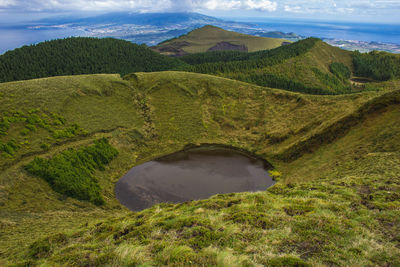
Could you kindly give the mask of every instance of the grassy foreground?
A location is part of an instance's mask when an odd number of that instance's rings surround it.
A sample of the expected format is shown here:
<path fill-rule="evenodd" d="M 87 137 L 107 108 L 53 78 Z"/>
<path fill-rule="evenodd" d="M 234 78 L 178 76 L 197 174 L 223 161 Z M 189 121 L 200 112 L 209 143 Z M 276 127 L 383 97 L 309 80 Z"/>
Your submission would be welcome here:
<path fill-rule="evenodd" d="M 0 136 L 0 141 L 6 143 L 13 139 L 21 146 L 14 154 L 1 154 L 0 195 L 0 265 L 11 265 L 134 266 L 181 265 L 226 266 L 398 266 L 400 257 L 400 194 L 400 92 L 393 83 L 380 91 L 338 96 L 313 96 L 260 87 L 227 79 L 204 75 L 179 72 L 134 73 L 122 79 L 115 75 L 94 75 L 52 78 L 0 84 L 1 114 L 13 109 L 28 114 L 32 108 L 48 116 L 53 113 L 63 117 L 64 124 L 59 125 L 43 116 L 47 126 L 21 133 L 30 122 L 26 119 L 11 121 L 5 135 Z M 187 145 L 203 143 L 225 144 L 248 150 L 269 160 L 281 175 L 277 184 L 265 192 L 218 195 L 206 200 L 188 202 L 176 205 L 161 204 L 137 213 L 129 212 L 119 204 L 114 195 L 114 183 L 132 167 L 161 155 L 177 151 Z M 85 146 L 102 137 L 107 138 L 120 154 L 103 170 L 95 172 L 105 204 L 100 207 L 56 193 L 40 178 L 28 175 L 24 168 L 35 156 L 50 158 L 67 149 Z M 52 132 L 66 128 L 74 123 L 85 132 L 57 139 Z M 44 140 L 49 146 L 41 147 Z"/>

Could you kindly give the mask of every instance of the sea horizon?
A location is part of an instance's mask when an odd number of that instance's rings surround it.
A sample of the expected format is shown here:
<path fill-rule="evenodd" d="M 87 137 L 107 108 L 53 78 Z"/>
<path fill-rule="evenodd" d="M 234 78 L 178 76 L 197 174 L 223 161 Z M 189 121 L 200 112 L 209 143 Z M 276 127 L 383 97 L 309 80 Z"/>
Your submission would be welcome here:
<path fill-rule="evenodd" d="M 294 33 L 303 36 L 342 40 L 351 40 L 367 42 L 390 43 L 400 45 L 400 23 L 375 23 L 343 21 L 336 22 L 331 20 L 310 19 L 264 18 L 243 18 L 223 17 L 223 19 L 232 20 L 238 22 L 245 22 L 255 24 L 264 30 L 273 31 L 279 31 L 287 33 L 293 32 Z"/>
<path fill-rule="evenodd" d="M 300 36 L 309 37 L 315 37 L 323 39 L 330 39 L 350 41 L 371 42 L 393 44 L 400 45 L 400 23 L 377 23 L 336 21 L 328 20 L 306 19 L 271 18 L 231 17 L 217 17 L 225 20 L 252 24 L 264 31 L 278 31 L 286 33 L 294 33 Z M 15 25 L 2 23 L 0 26 L 0 34 L 3 40 L 0 44 L 0 54 L 20 47 L 26 45 L 30 45 L 49 40 L 74 36 L 87 36 L 84 31 L 69 28 L 37 29 L 32 29 L 28 28 L 29 24 L 22 24 Z"/>

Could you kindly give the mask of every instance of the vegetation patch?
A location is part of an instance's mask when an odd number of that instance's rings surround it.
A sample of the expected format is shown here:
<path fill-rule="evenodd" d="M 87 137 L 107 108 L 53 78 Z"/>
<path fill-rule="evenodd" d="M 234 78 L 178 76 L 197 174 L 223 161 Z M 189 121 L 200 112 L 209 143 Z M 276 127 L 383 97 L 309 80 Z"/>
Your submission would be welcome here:
<path fill-rule="evenodd" d="M 325 66 L 322 67 L 319 61 L 322 56 L 326 57 L 326 49 L 330 49 L 330 46 L 316 45 L 323 43 L 319 39 L 313 38 L 309 38 L 286 46 L 279 47 L 274 49 L 249 53 L 234 51 L 218 51 L 194 54 L 184 56 L 180 59 L 191 65 L 184 66 L 183 70 L 200 73 L 217 75 L 261 86 L 283 89 L 291 91 L 320 95 L 337 94 L 342 94 L 354 92 L 348 80 L 351 74 L 349 67 L 342 62 L 335 62 L 330 65 L 324 63 L 331 73 L 324 71 Z M 310 59 L 313 64 L 308 63 Z M 350 59 L 350 54 L 346 56 Z"/>
<path fill-rule="evenodd" d="M 26 46 L 8 52 L 0 56 L 0 82 L 4 82 L 65 75 L 108 73 L 117 73 L 124 75 L 131 72 L 148 71 L 158 71 L 176 68 L 185 64 L 181 61 L 160 55 L 143 45 L 138 45 L 127 41 L 110 38 L 99 39 L 95 38 L 73 37 L 72 38 L 60 39 L 40 43 L 36 45 Z"/>
<path fill-rule="evenodd" d="M 43 150 L 48 150 L 51 146 L 48 142 L 60 141 L 78 136 L 86 135 L 88 132 L 82 128 L 77 124 L 68 125 L 64 117 L 54 112 L 45 112 L 39 109 L 31 109 L 27 111 L 21 110 L 16 110 L 4 112 L 0 118 L 0 151 L 4 157 L 12 159 L 15 158 L 18 151 L 23 149 L 25 153 L 30 146 L 33 136 L 44 134 L 43 130 L 49 135 L 39 147 Z"/>
<path fill-rule="evenodd" d="M 254 72 L 241 73 L 237 73 L 229 74 L 229 77 L 238 80 L 259 85 L 260 86 L 275 88 L 286 89 L 284 90 L 299 92 L 318 95 L 322 95 L 337 94 L 334 90 L 331 90 L 309 86 L 297 81 L 288 78 L 283 75 L 279 75 L 268 73 L 262 73 L 254 71 Z"/>
<path fill-rule="evenodd" d="M 116 149 L 111 146 L 106 139 L 102 139 L 95 142 L 94 145 L 82 148 L 76 150 L 72 149 L 65 151 L 58 155 L 50 159 L 45 159 L 37 157 L 24 168 L 30 173 L 38 176 L 46 180 L 55 191 L 77 199 L 89 201 L 97 205 L 105 203 L 101 194 L 101 189 L 96 178 L 92 177 L 95 170 L 104 170 L 105 165 L 109 163 L 118 153 Z"/>
<path fill-rule="evenodd" d="M 58 233 L 58 234 L 53 235 L 41 240 L 38 240 L 32 243 L 29 247 L 29 255 L 31 258 L 38 259 L 45 257 L 48 257 L 52 252 L 55 246 L 65 244 L 67 241 L 67 237 L 66 235 L 62 233 Z"/>
<path fill-rule="evenodd" d="M 374 79 L 380 81 L 386 81 L 391 79 L 400 78 L 400 56 L 384 52 L 373 51 L 369 53 L 361 53 L 357 51 L 353 53 L 353 59 L 354 71 L 357 76 L 366 77 Z"/>
<path fill-rule="evenodd" d="M 352 89 L 348 81 L 344 81 L 338 78 L 338 77 L 328 73 L 325 73 L 321 71 L 317 68 L 312 68 L 312 70 L 317 78 L 318 78 L 320 82 L 330 89 L 331 92 L 335 92 L 336 94 L 340 94 L 352 92 Z"/>
<path fill-rule="evenodd" d="M 313 38 L 309 38 L 286 46 L 279 47 L 274 49 L 250 53 L 228 52 L 207 52 L 204 54 L 196 54 L 183 57 L 182 60 L 186 62 L 190 62 L 194 65 L 186 67 L 187 71 L 209 74 L 239 72 L 245 70 L 261 68 L 268 66 L 272 66 L 281 63 L 285 60 L 301 55 L 309 51 L 320 39 Z M 215 62 L 217 58 L 220 62 Z M 215 55 L 218 56 L 214 58 Z"/>
<path fill-rule="evenodd" d="M 15 139 L 13 139 L 9 141 L 6 143 L 2 143 L 0 140 L 0 151 L 4 152 L 7 156 L 14 156 L 15 152 L 19 149 L 19 145 L 16 143 Z"/>
<path fill-rule="evenodd" d="M 312 266 L 308 263 L 307 263 L 301 259 L 293 256 L 284 256 L 280 257 L 277 257 L 273 258 L 268 261 L 268 266 L 275 267 L 308 267 Z"/>
<path fill-rule="evenodd" d="M 351 76 L 351 72 L 349 68 L 347 66 L 340 62 L 332 62 L 329 67 L 331 72 L 332 73 L 339 78 L 344 81 L 348 80 Z"/>

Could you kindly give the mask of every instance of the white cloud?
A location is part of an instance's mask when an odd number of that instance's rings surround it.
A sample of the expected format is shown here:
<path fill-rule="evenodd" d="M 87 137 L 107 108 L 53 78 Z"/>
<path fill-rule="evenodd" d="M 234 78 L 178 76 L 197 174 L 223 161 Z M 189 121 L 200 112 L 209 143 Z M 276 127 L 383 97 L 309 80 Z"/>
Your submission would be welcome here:
<path fill-rule="evenodd" d="M 278 4 L 274 2 L 267 0 L 206 0 L 203 5 L 197 5 L 196 7 L 200 9 L 217 10 L 225 11 L 241 9 L 246 10 L 268 11 L 271 12 L 276 11 Z"/>
<path fill-rule="evenodd" d="M 49 0 L 45 1 L 39 0 L 32 0 L 28 1 L 20 0 L 0 0 L 0 8 L 6 8 L 12 5 L 19 7 L 22 10 L 46 11 L 51 10 L 72 10 L 95 11 L 105 11 L 126 10 L 146 12 L 165 11 L 188 11 L 211 10 L 216 10 L 225 11 L 241 9 L 247 10 L 270 11 L 276 11 L 278 6 L 277 2 L 266 0 Z"/>
<path fill-rule="evenodd" d="M 0 0 L 0 11 L 11 12 L 29 13 L 33 11 L 54 12 L 96 11 L 100 12 L 117 11 L 150 12 L 181 11 L 207 13 L 231 15 L 232 14 L 237 14 L 245 16 L 253 15 L 257 16 L 257 12 L 276 12 L 280 15 L 287 16 L 300 13 L 304 15 L 318 16 L 324 18 L 328 16 L 335 18 L 337 16 L 349 14 L 351 19 L 353 15 L 362 16 L 369 16 L 374 19 L 378 14 L 382 17 L 390 16 L 395 17 L 400 13 L 400 0 Z"/>
<path fill-rule="evenodd" d="M 209 1 L 205 1 L 204 6 L 200 6 L 200 8 L 204 9 L 215 10 L 227 10 L 238 9 L 241 7 L 242 3 L 241 1 L 237 1 L 215 0 L 207 0 Z"/>
<path fill-rule="evenodd" d="M 353 8 L 337 8 L 336 11 L 342 13 L 346 14 L 350 14 L 354 13 L 355 9 Z"/>
<path fill-rule="evenodd" d="M 256 1 L 251 0 L 247 0 L 246 3 L 248 9 L 266 11 L 271 11 L 269 12 L 276 11 L 277 9 L 277 3 L 266 0 Z"/>
<path fill-rule="evenodd" d="M 323 0 L 282 0 L 278 2 L 282 6 L 283 11 L 290 13 L 317 14 L 321 16 L 335 16 L 344 14 L 370 15 L 379 13 L 383 14 L 386 13 L 391 14 L 396 12 L 400 12 L 400 0 Z"/>
<path fill-rule="evenodd" d="M 291 6 L 286 5 L 284 6 L 284 10 L 285 12 L 296 13 L 300 13 L 304 12 L 300 6 Z"/>
<path fill-rule="evenodd" d="M 0 8 L 2 8 L 10 6 L 16 4 L 16 1 L 12 0 L 0 0 Z"/>

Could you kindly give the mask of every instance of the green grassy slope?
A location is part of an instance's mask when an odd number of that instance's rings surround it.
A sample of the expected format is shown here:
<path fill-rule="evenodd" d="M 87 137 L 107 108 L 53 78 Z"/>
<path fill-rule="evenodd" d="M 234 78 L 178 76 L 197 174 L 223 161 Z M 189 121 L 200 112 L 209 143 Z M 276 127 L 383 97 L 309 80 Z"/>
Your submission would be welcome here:
<path fill-rule="evenodd" d="M 37 129 L 21 136 L 21 129 L 31 122 L 26 119 L 11 123 L 6 135 L 0 136 L 2 142 L 12 139 L 40 144 L 45 135 L 50 146 L 46 149 L 31 145 L 23 146 L 12 155 L 1 155 L 2 171 L 0 175 L 0 266 L 13 263 L 55 265 L 105 265 L 128 266 L 140 264 L 181 266 L 186 265 L 252 266 L 263 265 L 281 266 L 328 265 L 379 266 L 391 261 L 396 266 L 400 257 L 398 227 L 399 223 L 400 123 L 400 90 L 390 90 L 395 84 L 390 84 L 386 90 L 339 96 L 313 96 L 266 88 L 214 76 L 180 72 L 132 73 L 123 79 L 115 75 L 94 75 L 52 78 L 1 84 L 0 89 L 2 112 L 13 109 L 29 114 L 29 110 L 38 109 L 39 114 L 48 114 L 50 126 L 61 130 L 74 123 L 86 131 L 57 141 L 48 129 L 37 125 Z M 203 143 L 225 144 L 250 151 L 270 161 L 281 175 L 277 184 L 265 192 L 220 195 L 204 200 L 175 205 L 162 204 L 141 212 L 133 213 L 120 206 L 114 195 L 113 184 L 133 166 L 181 149 L 187 145 Z M 48 158 L 68 148 L 85 146 L 104 136 L 120 152 L 105 170 L 96 172 L 106 204 L 100 207 L 57 194 L 40 178 L 28 175 L 22 168 L 36 155 Z M 52 125 L 51 112 L 64 117 L 64 125 Z"/>
<path fill-rule="evenodd" d="M 33 46 L 27 46 L 8 52 L 0 57 L 0 82 L 21 80 L 64 75 L 107 73 L 114 73 L 123 74 L 142 71 L 146 72 L 168 70 L 177 70 L 216 75 L 264 86 L 311 94 L 343 94 L 371 90 L 379 90 L 382 86 L 377 80 L 398 79 L 397 57 L 387 53 L 357 54 L 331 46 L 315 38 L 309 38 L 292 44 L 250 53 L 237 51 L 218 51 L 190 54 L 177 59 L 161 55 L 144 46 L 136 45 L 125 41 L 108 38 L 104 39 L 86 38 L 68 38 L 41 43 Z M 206 26 L 180 38 L 168 41 L 162 44 L 167 46 L 171 43 L 189 44 L 178 49 L 185 49 L 195 44 L 204 47 L 208 40 L 222 42 L 230 42 L 230 38 L 245 39 L 251 43 L 266 42 L 261 38 L 227 31 L 211 26 Z M 332 71 L 333 64 L 337 70 L 341 69 L 343 73 Z M 191 41 L 180 41 L 188 37 Z M 385 74 L 388 65 L 391 69 Z"/>
<path fill-rule="evenodd" d="M 208 25 L 191 32 L 178 38 L 172 39 L 153 47 L 154 50 L 166 55 L 176 55 L 181 49 L 183 53 L 196 53 L 205 52 L 212 47 L 221 42 L 227 42 L 236 45 L 245 45 L 249 52 L 271 49 L 281 46 L 283 42 L 290 42 L 283 39 L 259 37 L 224 30 L 214 26 Z M 170 51 L 165 48 L 176 48 Z"/>
<path fill-rule="evenodd" d="M 329 45 L 316 38 L 309 38 L 292 44 L 270 50 L 248 53 L 233 51 L 227 51 L 200 53 L 184 56 L 179 59 L 189 64 L 183 70 L 200 73 L 216 75 L 264 86 L 311 94 L 344 94 L 372 90 L 378 90 L 384 86 L 379 80 L 385 81 L 384 76 L 391 77 L 390 81 L 398 79 L 396 62 L 397 55 L 375 53 L 369 54 L 362 54 L 349 52 Z M 382 78 L 374 77 L 377 75 Z"/>
<path fill-rule="evenodd" d="M 318 41 L 308 52 L 303 55 L 288 60 L 280 64 L 265 68 L 261 71 L 278 75 L 283 75 L 291 80 L 299 82 L 308 86 L 319 88 L 328 88 L 334 91 L 335 88 L 330 88 L 326 81 L 318 77 L 317 73 L 312 69 L 317 69 L 321 72 L 327 74 L 331 77 L 335 77 L 330 71 L 329 67 L 331 63 L 336 62 L 342 63 L 352 71 L 352 59 L 351 52 L 335 47 L 331 46 L 324 42 Z M 342 86 L 346 86 L 340 80 L 339 82 Z"/>
<path fill-rule="evenodd" d="M 352 56 L 351 52 L 334 47 L 327 44 L 318 39 L 313 38 L 309 38 L 292 44 L 267 51 L 246 54 L 242 53 L 210 53 L 191 55 L 181 58 L 191 65 L 183 68 L 193 72 L 212 74 L 265 86 L 313 94 L 338 94 L 349 93 L 360 90 L 356 88 L 352 88 L 349 77 L 344 79 L 333 74 L 330 67 L 332 63 L 339 64 L 349 72 L 353 71 Z"/>

